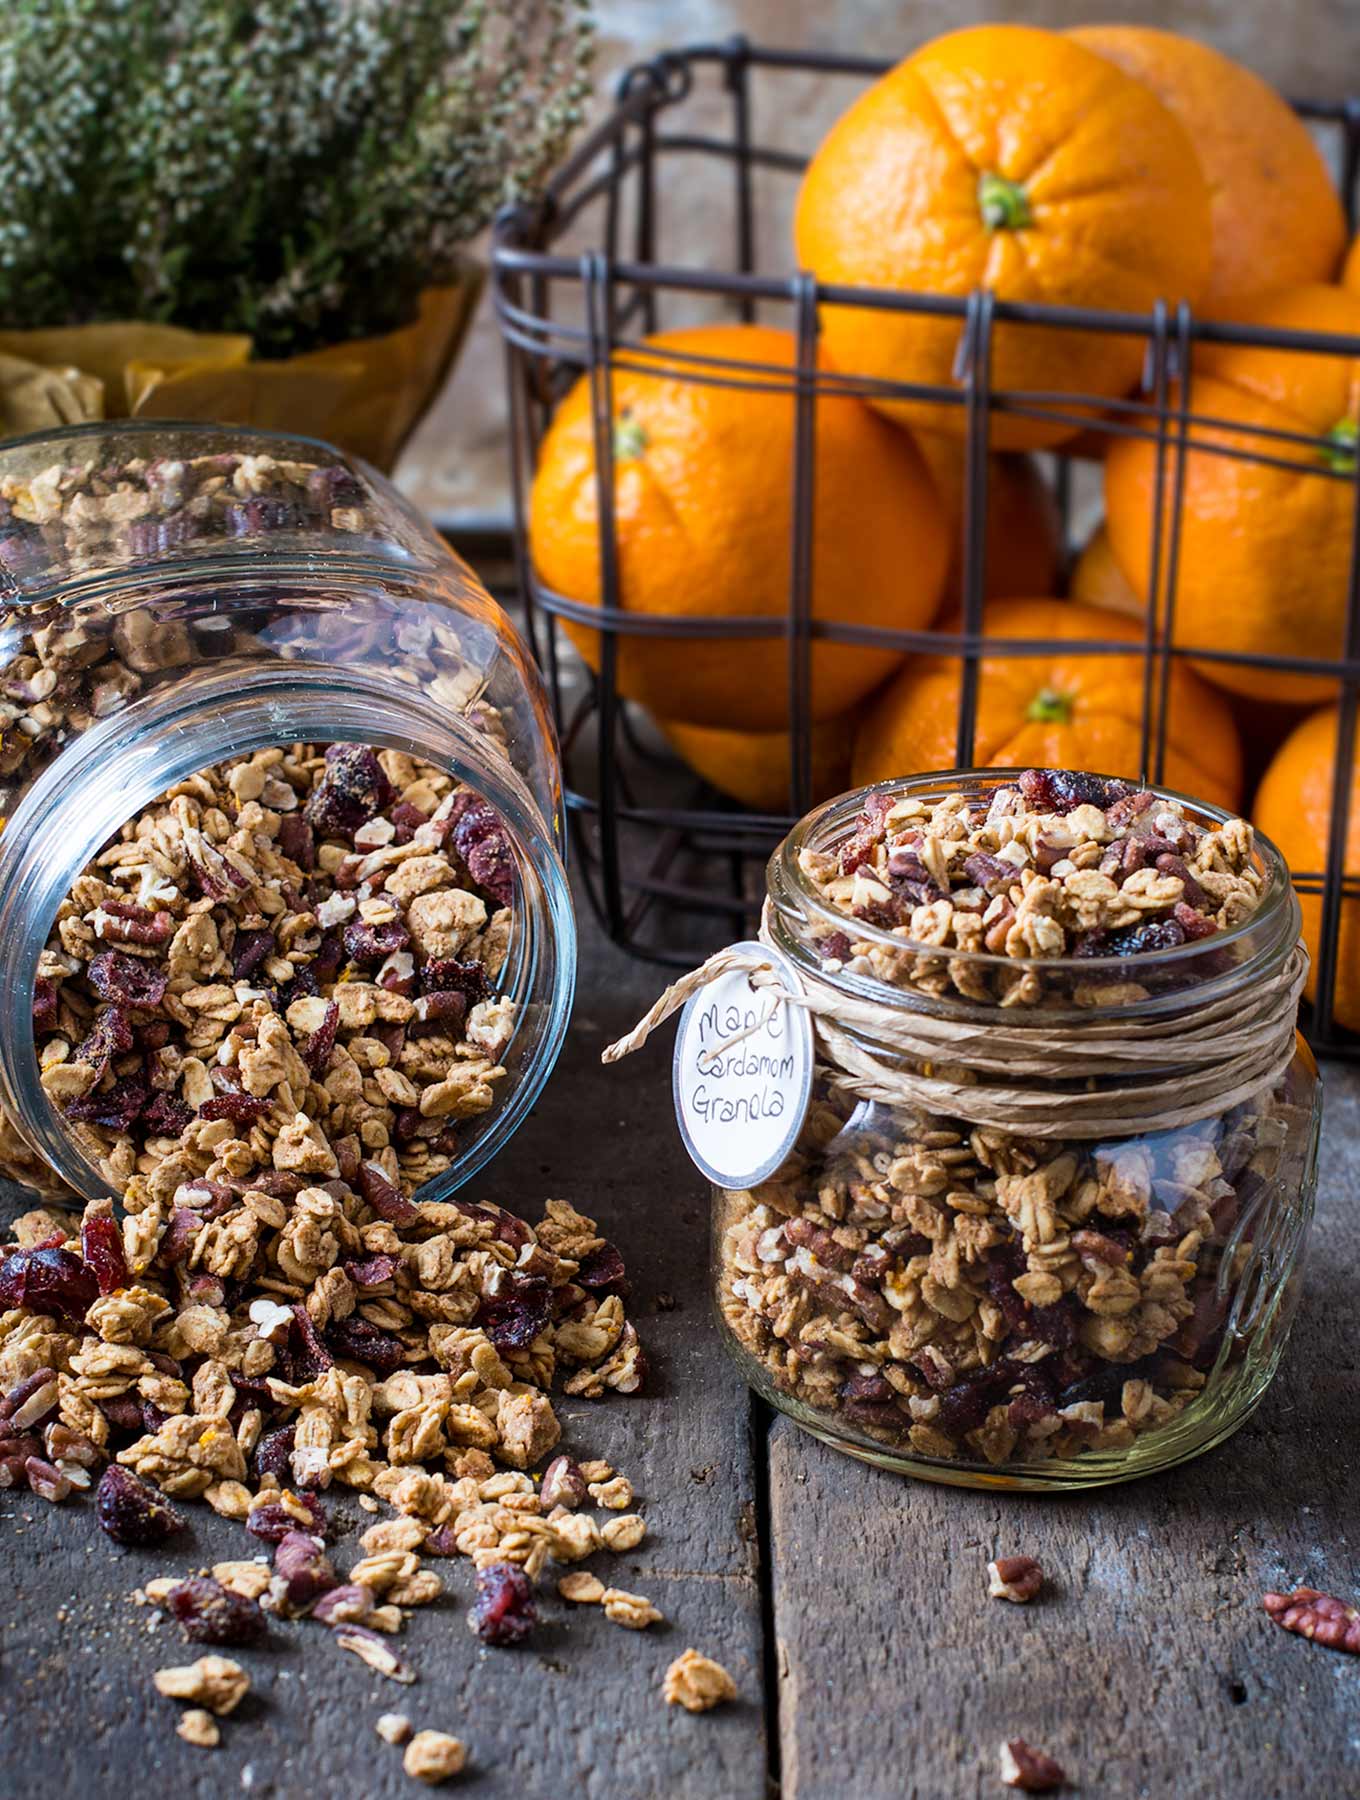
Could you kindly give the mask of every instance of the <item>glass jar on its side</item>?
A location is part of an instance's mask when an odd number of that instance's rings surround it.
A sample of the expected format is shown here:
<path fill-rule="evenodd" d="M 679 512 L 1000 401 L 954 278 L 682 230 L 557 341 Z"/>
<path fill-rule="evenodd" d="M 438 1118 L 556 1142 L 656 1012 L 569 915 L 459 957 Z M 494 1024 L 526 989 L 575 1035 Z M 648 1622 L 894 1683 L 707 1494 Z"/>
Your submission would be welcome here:
<path fill-rule="evenodd" d="M 713 1272 L 721 1328 L 746 1377 L 773 1405 L 837 1449 L 905 1474 L 958 1485 L 1054 1491 L 1121 1481 L 1175 1465 L 1222 1442 L 1251 1414 L 1276 1371 L 1293 1318 L 1315 1188 L 1321 1083 L 1301 1038 L 1292 1065 L 1273 1085 L 1194 1124 L 1097 1140 L 1029 1136 L 847 1094 L 824 1067 L 796 1149 L 772 1177 L 749 1190 L 714 1189 Z M 824 899 L 799 859 L 837 849 L 852 835 L 864 794 L 844 796 L 807 816 L 770 860 L 767 921 L 772 943 L 800 969 L 856 1001 L 965 1022 L 1036 1028 L 1188 1018 L 1209 1003 L 1244 994 L 1281 968 L 1298 941 L 1299 909 L 1279 853 L 1257 838 L 1262 902 L 1249 920 L 1211 938 L 1129 958 L 1043 961 L 951 952 L 948 975 L 940 951 L 847 916 Z M 1004 1008 L 965 996 L 1034 972 L 1038 1003 Z M 944 777 L 891 784 L 892 797 L 941 798 Z M 986 797 L 996 774 L 949 776 L 946 790 Z M 853 1027 L 851 1040 L 884 1063 L 895 1054 L 867 1027 Z M 1188 816 L 1212 830 L 1224 816 L 1181 801 Z M 1052 1114 L 1061 1119 L 1064 1091 L 1053 1083 Z M 1103 979 L 1110 998 L 1091 1003 Z"/>
<path fill-rule="evenodd" d="M 242 429 L 137 421 L 85 426 L 16 441 L 0 449 L 0 1173 L 49 1194 L 95 1198 L 119 1189 L 93 1151 L 91 1131 L 75 1132 L 40 1080 L 33 1013 L 39 965 L 59 910 L 87 865 L 157 798 L 236 757 L 299 745 L 367 746 L 436 771 L 439 790 L 477 807 L 499 862 L 488 882 L 466 877 L 496 921 L 495 990 L 514 1019 L 493 1106 L 448 1132 L 422 1196 L 441 1199 L 481 1167 L 528 1112 L 562 1045 L 575 977 L 575 929 L 561 852 L 560 774 L 554 733 L 538 672 L 508 618 L 427 523 L 377 474 L 323 443 Z M 211 891 L 189 886 L 174 900 L 136 880 L 125 895 L 133 914 L 208 903 Z M 211 979 L 235 991 L 226 1008 L 265 1005 L 268 982 L 238 978 L 227 962 Z M 381 1105 L 369 1114 L 368 1152 L 387 1145 Z M 381 864 L 394 827 L 382 817 L 372 856 Z M 289 909 L 307 912 L 301 883 Z"/>

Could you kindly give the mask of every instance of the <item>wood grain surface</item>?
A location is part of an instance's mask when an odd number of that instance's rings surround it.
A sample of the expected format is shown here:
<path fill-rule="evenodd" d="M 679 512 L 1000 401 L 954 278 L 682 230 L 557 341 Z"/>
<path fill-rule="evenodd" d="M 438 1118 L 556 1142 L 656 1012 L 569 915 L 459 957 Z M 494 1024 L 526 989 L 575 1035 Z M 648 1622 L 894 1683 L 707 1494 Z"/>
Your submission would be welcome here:
<path fill-rule="evenodd" d="M 1259 1605 L 1262 1592 L 1308 1585 L 1350 1596 L 1360 1594 L 1360 1520 L 1355 1473 L 1360 1404 L 1357 1275 L 1360 1270 L 1360 1071 L 1328 1067 L 1318 1211 L 1300 1313 L 1280 1373 L 1253 1418 L 1228 1444 L 1169 1474 L 1079 1497 L 1005 1497 L 913 1483 L 849 1462 L 781 1419 L 771 1431 L 769 1455 L 784 1794 L 811 1800 L 954 1800 L 1005 1793 L 996 1775 L 1000 1741 L 1019 1736 L 1059 1758 L 1080 1794 L 1115 1800 L 1285 1800 L 1299 1795 L 1360 1795 L 1360 1659 L 1318 1648 L 1273 1626 Z M 1050 1577 L 1044 1595 L 1027 1607 L 987 1598 L 986 1563 L 994 1554 L 1032 1554 Z"/>
<path fill-rule="evenodd" d="M 151 1671 L 197 1653 L 126 1598 L 141 1580 L 250 1550 L 242 1529 L 192 1505 L 193 1543 L 175 1556 L 114 1550 L 78 1502 L 57 1510 L 26 1496 L 0 1500 L 0 1797 L 376 1799 L 419 1792 L 372 1726 L 384 1709 L 465 1737 L 470 1769 L 445 1791 L 510 1800 L 916 1800 L 1002 1795 L 995 1758 L 1002 1737 L 1024 1735 L 1064 1761 L 1080 1794 L 1118 1800 L 1270 1800 L 1360 1794 L 1360 1662 L 1279 1632 L 1259 1609 L 1262 1589 L 1302 1583 L 1360 1593 L 1355 1482 L 1360 1071 L 1329 1068 L 1319 1212 L 1303 1306 L 1282 1372 L 1253 1421 L 1229 1444 L 1172 1475 L 1082 1498 L 1004 1498 L 913 1484 L 844 1459 L 779 1419 L 768 1428 L 717 1343 L 707 1301 L 707 1195 L 677 1143 L 662 1046 L 604 1072 L 597 1054 L 656 995 L 659 973 L 606 947 L 583 916 L 583 970 L 571 1040 L 538 1109 L 475 1192 L 533 1215 L 544 1196 L 564 1196 L 600 1218 L 626 1254 L 654 1377 L 646 1399 L 562 1403 L 569 1443 L 612 1460 L 636 1482 L 650 1539 L 600 1570 L 663 1608 L 668 1626 L 634 1634 L 548 1597 L 549 1622 L 523 1651 L 483 1651 L 464 1626 L 471 1567 L 446 1563 L 449 1594 L 413 1621 L 401 1645 L 421 1673 L 413 1688 L 386 1683 L 309 1625 L 274 1629 L 268 1649 L 242 1654 L 256 1685 L 212 1752 L 191 1748 L 173 1734 L 179 1706 L 154 1694 Z M 661 1704 L 660 1676 L 688 1645 L 719 1657 L 737 1677 L 741 1703 L 698 1718 Z M 1029 1609 L 986 1599 L 985 1563 L 994 1552 L 1036 1554 L 1051 1576 L 1048 1594 Z"/>
<path fill-rule="evenodd" d="M 593 1561 L 604 1578 L 655 1601 L 668 1623 L 637 1633 L 607 1622 L 597 1607 L 568 1607 L 545 1577 L 544 1625 L 525 1648 L 484 1650 L 465 1626 L 473 1569 L 462 1557 L 436 1564 L 448 1582 L 445 1598 L 415 1616 L 397 1644 L 420 1672 L 413 1687 L 383 1680 L 311 1624 L 272 1627 L 268 1649 L 231 1653 L 249 1667 L 255 1691 L 223 1725 L 223 1747 L 205 1752 L 175 1737 L 180 1705 L 154 1692 L 151 1672 L 202 1653 L 126 1598 L 141 1581 L 257 1550 L 242 1528 L 190 1503 L 193 1543 L 171 1554 L 117 1550 L 95 1527 L 88 1502 L 55 1508 L 28 1495 L 0 1497 L 0 1795 L 6 1800 L 180 1800 L 246 1793 L 275 1800 L 378 1800 L 422 1791 L 402 1770 L 401 1752 L 376 1738 L 373 1722 L 386 1709 L 461 1736 L 471 1751 L 468 1771 L 445 1790 L 496 1800 L 672 1800 L 761 1799 L 766 1777 L 751 1411 L 747 1389 L 714 1340 L 707 1297 L 707 1191 L 678 1144 L 665 1072 L 653 1056 L 603 1071 L 598 1051 L 633 1022 L 657 989 L 657 974 L 593 937 L 583 917 L 583 960 L 575 1016 L 561 1064 L 532 1117 L 470 1193 L 537 1217 L 545 1197 L 567 1198 L 602 1221 L 625 1255 L 634 1287 L 629 1303 L 652 1365 L 646 1396 L 559 1402 L 566 1448 L 608 1459 L 633 1480 L 650 1533 L 637 1552 Z M 722 1660 L 739 1684 L 741 1703 L 701 1717 L 662 1703 L 661 1680 L 668 1663 L 689 1645 Z M 358 1556 L 352 1537 L 336 1546 L 342 1569 Z M 359 1531 L 372 1520 L 351 1501 L 344 1509 Z"/>

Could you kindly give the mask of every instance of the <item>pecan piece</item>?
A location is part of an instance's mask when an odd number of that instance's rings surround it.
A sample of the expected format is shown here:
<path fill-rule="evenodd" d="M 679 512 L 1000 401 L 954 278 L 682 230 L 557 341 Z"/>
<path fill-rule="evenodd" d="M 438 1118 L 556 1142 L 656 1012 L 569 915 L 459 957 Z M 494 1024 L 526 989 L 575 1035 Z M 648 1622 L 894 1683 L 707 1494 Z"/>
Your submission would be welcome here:
<path fill-rule="evenodd" d="M 1002 1744 L 1000 1755 L 1000 1779 L 1009 1787 L 1032 1793 L 1050 1792 L 1063 1785 L 1066 1780 L 1065 1772 L 1056 1760 L 1030 1745 L 1024 1739 L 1018 1738 Z"/>
<path fill-rule="evenodd" d="M 1360 1654 L 1360 1611 L 1337 1597 L 1309 1587 L 1298 1587 L 1290 1594 L 1265 1593 L 1262 1602 L 1271 1619 L 1282 1628 L 1330 1648 L 1334 1648 L 1353 1654 Z"/>
<path fill-rule="evenodd" d="M 989 1596 L 1003 1599 L 1020 1604 L 1028 1603 L 1039 1593 L 1043 1580 L 1043 1572 L 1040 1564 L 1033 1558 L 1021 1554 L 997 1559 L 988 1564 Z"/>

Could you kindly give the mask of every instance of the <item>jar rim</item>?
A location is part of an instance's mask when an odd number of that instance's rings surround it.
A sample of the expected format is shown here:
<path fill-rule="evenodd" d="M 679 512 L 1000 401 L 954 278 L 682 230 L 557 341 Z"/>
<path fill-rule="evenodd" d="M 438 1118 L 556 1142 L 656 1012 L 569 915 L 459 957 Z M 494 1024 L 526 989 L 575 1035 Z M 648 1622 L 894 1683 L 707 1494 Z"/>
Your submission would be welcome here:
<path fill-rule="evenodd" d="M 1191 979 L 1172 994 L 1150 994 L 1147 1000 L 1108 1004 L 1005 1008 L 1008 1024 L 1019 1024 L 1036 1012 L 1047 1023 L 1060 1011 L 1094 1020 L 1115 1012 L 1126 1016 L 1220 996 L 1276 967 L 1300 939 L 1301 913 L 1285 859 L 1273 841 L 1253 826 L 1254 849 L 1266 881 L 1259 907 L 1243 921 L 1210 937 L 1159 951 L 1120 956 L 1010 956 L 931 944 L 847 915 L 818 892 L 799 863 L 803 849 L 828 850 L 843 840 L 871 794 L 927 800 L 974 790 L 981 794 L 1014 784 L 1023 770 L 1017 766 L 930 772 L 880 781 L 837 796 L 808 811 L 776 849 L 767 864 L 768 891 L 781 918 L 794 910 L 806 921 L 815 921 L 882 950 L 948 959 L 980 973 L 1078 974 L 1086 981 L 1167 973 Z M 820 979 L 875 1001 L 909 1008 L 992 1015 L 1002 1010 L 999 1002 L 972 1001 L 958 994 L 937 998 L 918 989 L 843 970 L 828 970 L 803 938 L 782 933 L 780 947 L 816 970 Z M 1193 822 L 1214 830 L 1241 815 L 1165 786 L 1148 782 L 1143 789 L 1181 806 Z M 1195 965 L 1247 943 L 1252 951 L 1225 971 L 1199 977 Z"/>

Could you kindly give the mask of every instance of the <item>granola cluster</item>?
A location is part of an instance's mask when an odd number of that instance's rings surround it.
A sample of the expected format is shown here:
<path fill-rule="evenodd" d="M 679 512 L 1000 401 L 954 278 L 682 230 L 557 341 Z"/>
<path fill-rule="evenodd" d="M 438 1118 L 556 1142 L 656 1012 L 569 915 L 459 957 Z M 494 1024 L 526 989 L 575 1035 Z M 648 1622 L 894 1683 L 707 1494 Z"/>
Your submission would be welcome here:
<path fill-rule="evenodd" d="M 1140 1434 L 1167 1426 L 1200 1393 L 1219 1353 L 1236 1278 L 1252 1251 L 1239 1226 L 1245 1216 L 1262 1230 L 1300 1180 L 1285 1160 L 1296 1152 L 1308 1114 L 1280 1091 L 1193 1127 L 1106 1144 L 1053 1143 L 901 1110 L 849 1117 L 843 1103 L 814 1105 L 800 1147 L 776 1175 L 752 1190 L 724 1194 L 718 1220 L 720 1304 L 727 1326 L 773 1390 L 813 1409 L 842 1435 L 916 1455 L 997 1465 L 1127 1449 Z"/>
<path fill-rule="evenodd" d="M 1252 827 L 1239 819 L 1210 830 L 1188 816 L 1181 804 L 1124 782 L 1072 771 L 1031 769 L 985 798 L 958 792 L 933 801 L 871 793 L 852 834 L 834 850 L 803 849 L 799 866 L 816 891 L 846 917 L 894 934 L 912 946 L 901 950 L 854 937 L 853 927 L 821 934 L 816 948 L 827 963 L 873 979 L 1005 1006 L 1031 1006 L 1058 992 L 1089 1006 L 1143 998 L 1147 991 L 1134 976 L 1084 978 L 1078 969 L 1057 982 L 1032 964 L 1047 959 L 1130 958 L 1203 940 L 1245 921 L 1259 906 L 1264 881 L 1253 857 Z M 975 962 L 976 955 L 1013 959 L 1014 967 Z"/>
<path fill-rule="evenodd" d="M 398 752 L 340 745 L 272 748 L 199 772 L 144 809 L 88 865 L 59 909 L 38 969 L 33 1017 L 44 1091 L 136 1221 L 128 1243 L 129 1268 L 139 1273 L 177 1214 L 180 1237 L 211 1224 L 189 1247 L 189 1267 L 205 1278 L 231 1278 L 250 1265 L 262 1232 L 284 1231 L 283 1276 L 294 1284 L 321 1275 L 330 1264 L 316 1259 L 340 1200 L 324 1184 L 390 1189 L 389 1208 L 448 1166 L 463 1128 L 494 1105 L 515 1007 L 496 991 L 511 938 L 514 856 L 495 811 L 449 776 Z"/>
<path fill-rule="evenodd" d="M 271 659 L 290 654 L 292 636 L 287 598 L 254 593 L 236 610 L 220 594 L 176 617 L 167 606 L 111 606 L 102 598 L 75 605 L 64 595 L 4 610 L 9 583 L 72 578 L 205 545 L 224 545 L 306 530 L 338 540 L 390 536 L 355 475 L 347 467 L 228 452 L 193 458 L 131 458 L 115 464 L 52 464 L 29 477 L 0 480 L 0 810 L 7 815 L 28 783 L 72 738 L 133 702 L 144 690 L 190 666 L 233 656 Z M 414 687 L 502 743 L 505 731 L 495 708 L 481 698 L 482 675 L 470 667 L 455 629 L 428 610 L 404 618 L 396 630 L 400 659 L 391 663 L 392 619 L 374 608 L 372 628 L 394 680 Z M 356 620 L 331 653 L 365 651 L 363 628 Z M 298 636 L 315 646 L 319 629 L 314 614 L 300 619 Z"/>

